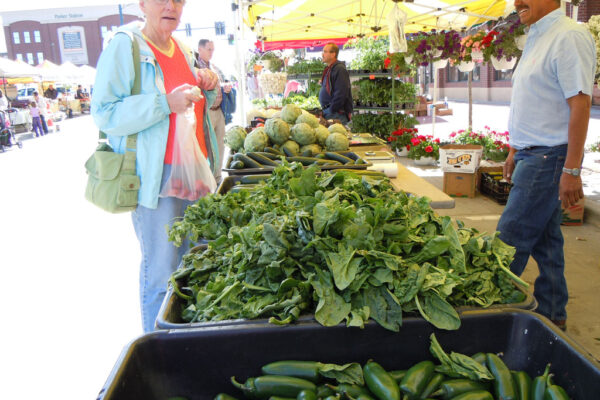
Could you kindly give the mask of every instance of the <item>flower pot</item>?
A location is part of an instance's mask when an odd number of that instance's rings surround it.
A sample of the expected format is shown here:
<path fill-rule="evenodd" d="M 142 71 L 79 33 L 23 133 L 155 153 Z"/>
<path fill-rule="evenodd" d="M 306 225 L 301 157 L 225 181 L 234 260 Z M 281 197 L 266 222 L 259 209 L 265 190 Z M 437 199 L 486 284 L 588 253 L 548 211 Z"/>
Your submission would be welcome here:
<path fill-rule="evenodd" d="M 404 59 L 407 64 L 410 64 L 413 60 L 413 56 L 404 56 Z"/>
<path fill-rule="evenodd" d="M 504 57 L 503 57 L 499 59 L 495 57 L 491 57 L 492 64 L 495 69 L 498 70 L 505 70 L 512 69 L 515 65 L 517 61 L 517 57 L 511 57 L 513 58 L 509 61 Z"/>
<path fill-rule="evenodd" d="M 515 43 L 516 47 L 520 50 L 524 50 L 525 45 L 527 37 L 527 35 L 520 35 L 515 38 Z"/>
<path fill-rule="evenodd" d="M 433 57 L 440 57 L 442 55 L 443 51 L 438 49 L 436 49 L 432 51 L 433 55 Z"/>
<path fill-rule="evenodd" d="M 483 52 L 480 50 L 472 50 L 471 56 L 473 61 L 479 61 L 483 60 Z"/>
<path fill-rule="evenodd" d="M 458 64 L 457 65 L 458 70 L 461 72 L 469 72 L 473 70 L 475 65 L 475 62 L 473 61 L 469 61 L 471 62 L 462 62 Z"/>
<path fill-rule="evenodd" d="M 442 69 L 446 67 L 448 63 L 448 59 L 441 59 L 433 62 L 433 67 L 436 69 Z"/>
<path fill-rule="evenodd" d="M 415 165 L 423 166 L 430 165 L 435 165 L 436 161 L 433 157 L 423 157 L 423 156 L 419 159 L 415 159 L 414 161 Z"/>
<path fill-rule="evenodd" d="M 405 148 L 407 147 L 403 147 L 400 149 L 396 149 L 395 152 L 398 157 L 407 157 L 409 151 Z"/>

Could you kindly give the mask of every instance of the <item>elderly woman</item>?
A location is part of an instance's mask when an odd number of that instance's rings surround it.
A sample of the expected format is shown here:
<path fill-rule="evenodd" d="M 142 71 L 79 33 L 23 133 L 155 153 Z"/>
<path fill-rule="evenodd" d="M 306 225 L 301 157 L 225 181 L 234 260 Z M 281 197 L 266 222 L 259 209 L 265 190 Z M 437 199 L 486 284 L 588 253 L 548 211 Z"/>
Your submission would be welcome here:
<path fill-rule="evenodd" d="M 103 51 L 98 62 L 91 109 L 96 124 L 108 137 L 110 143 L 116 152 L 124 153 L 127 135 L 137 133 L 136 168 L 141 181 L 137 208 L 132 214 L 133 225 L 141 247 L 140 298 L 144 333 L 152 331 L 162 301 L 165 295 L 169 277 L 177 267 L 189 244 L 177 248 L 168 241 L 165 227 L 184 214 L 185 209 L 193 202 L 172 197 L 158 197 L 162 186 L 169 176 L 172 162 L 176 114 L 185 112 L 187 108 L 195 104 L 197 127 L 196 135 L 200 148 L 211 164 L 213 169 L 220 164 L 214 132 L 206 112 L 215 98 L 216 75 L 207 69 L 199 70 L 194 68 L 194 53 L 171 35 L 180 22 L 185 0 L 140 0 L 139 5 L 145 16 L 145 23 L 134 22 L 120 28 Z M 141 95 L 131 95 L 134 79 L 134 65 L 132 55 L 132 40 L 137 40 L 140 49 Z M 199 86 L 204 96 L 195 96 L 190 89 L 194 86 Z"/>

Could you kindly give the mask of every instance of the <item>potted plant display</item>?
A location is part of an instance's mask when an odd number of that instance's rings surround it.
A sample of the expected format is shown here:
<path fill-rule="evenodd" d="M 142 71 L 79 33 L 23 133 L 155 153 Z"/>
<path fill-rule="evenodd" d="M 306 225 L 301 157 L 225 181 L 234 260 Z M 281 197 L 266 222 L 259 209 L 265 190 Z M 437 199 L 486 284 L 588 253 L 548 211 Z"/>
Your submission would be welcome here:
<path fill-rule="evenodd" d="M 411 147 L 408 154 L 408 158 L 413 159 L 416 165 L 435 165 L 439 157 L 439 144 L 440 140 L 438 138 L 434 139 L 432 135 L 421 135 L 411 138 Z"/>
<path fill-rule="evenodd" d="M 418 129 L 414 128 L 400 128 L 392 132 L 388 139 L 389 144 L 392 150 L 394 150 L 397 155 L 401 157 L 407 157 L 412 144 L 412 140 L 418 132 Z"/>
<path fill-rule="evenodd" d="M 516 38 L 520 36 L 524 35 L 525 26 L 518 19 L 503 29 L 493 30 L 486 35 L 482 41 L 484 60 L 491 61 L 495 69 L 502 70 L 513 68 L 522 51 L 517 47 Z"/>

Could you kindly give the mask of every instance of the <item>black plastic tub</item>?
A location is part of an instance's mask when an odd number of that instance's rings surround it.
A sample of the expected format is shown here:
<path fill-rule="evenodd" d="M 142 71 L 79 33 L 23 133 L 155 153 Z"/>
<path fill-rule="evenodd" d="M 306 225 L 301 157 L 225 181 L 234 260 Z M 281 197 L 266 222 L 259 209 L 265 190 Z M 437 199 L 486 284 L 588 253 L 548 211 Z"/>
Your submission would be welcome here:
<path fill-rule="evenodd" d="M 511 370 L 525 370 L 531 377 L 541 375 L 547 363 L 551 363 L 555 382 L 564 387 L 573 400 L 597 399 L 600 392 L 600 365 L 582 348 L 543 317 L 529 311 L 504 309 L 493 311 L 475 311 L 464 313 L 461 328 L 456 331 L 439 331 L 422 319 L 406 319 L 398 333 L 386 330 L 375 324 L 369 324 L 363 329 L 340 326 L 326 328 L 314 323 L 302 323 L 293 327 L 263 326 L 241 326 L 225 330 L 217 328 L 197 330 L 160 331 L 142 336 L 128 345 L 121 354 L 98 397 L 103 400 L 167 399 L 173 396 L 183 396 L 189 400 L 212 399 L 220 391 L 242 398 L 239 392 L 229 382 L 230 377 L 235 376 L 242 382 L 249 377 L 259 375 L 261 366 L 272 361 L 288 359 L 311 360 L 336 363 L 359 362 L 363 364 L 369 359 L 377 360 L 385 369 L 405 369 L 424 359 L 433 359 L 429 351 L 430 335 L 434 331 L 443 349 L 470 355 L 479 351 L 503 354 L 503 359 Z"/>

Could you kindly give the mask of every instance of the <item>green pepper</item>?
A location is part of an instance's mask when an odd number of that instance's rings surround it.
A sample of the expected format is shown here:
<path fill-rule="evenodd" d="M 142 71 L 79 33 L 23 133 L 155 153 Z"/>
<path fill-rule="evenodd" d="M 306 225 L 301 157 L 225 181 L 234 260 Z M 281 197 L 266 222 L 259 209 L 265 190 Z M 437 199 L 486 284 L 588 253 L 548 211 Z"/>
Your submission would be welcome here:
<path fill-rule="evenodd" d="M 337 386 L 327 385 L 328 386 L 337 393 L 345 397 L 350 398 L 356 399 L 360 396 L 367 396 L 372 398 L 372 395 L 367 388 L 357 385 L 345 383 L 342 383 Z"/>
<path fill-rule="evenodd" d="M 485 353 L 481 352 L 479 352 L 470 357 L 480 364 L 487 367 L 487 362 Z"/>
<path fill-rule="evenodd" d="M 288 360 L 284 361 L 279 361 L 270 363 L 262 367 L 262 372 L 266 375 L 278 375 L 295 377 L 308 380 L 312 382 L 318 382 L 320 377 L 319 370 L 319 363 L 312 361 L 297 361 Z"/>
<path fill-rule="evenodd" d="M 420 399 L 423 400 L 429 397 L 432 393 L 436 391 L 445 379 L 444 375 L 440 373 L 435 373 L 431 379 L 429 381 L 420 396 Z"/>
<path fill-rule="evenodd" d="M 553 384 L 555 385 L 549 385 L 546 390 L 544 397 L 544 400 L 568 400 L 570 399 L 568 395 L 564 389 L 561 386 Z"/>
<path fill-rule="evenodd" d="M 422 393 L 435 372 L 435 364 L 431 361 L 423 361 L 416 364 L 407 370 L 406 374 L 401 381 L 399 386 L 402 391 L 408 395 L 409 399 L 417 399 Z"/>
<path fill-rule="evenodd" d="M 481 390 L 476 390 L 478 391 L 473 391 L 465 393 L 462 394 L 452 398 L 452 400 L 494 400 L 494 398 L 492 394 L 487 391 Z"/>
<path fill-rule="evenodd" d="M 234 377 L 231 377 L 231 381 L 234 386 L 243 391 L 246 396 L 253 398 L 263 399 L 275 396 L 294 398 L 303 390 L 310 390 L 316 392 L 316 385 L 313 383 L 304 379 L 285 376 L 274 376 L 269 375 L 253 378 L 248 378 L 244 384 L 237 382 Z"/>
<path fill-rule="evenodd" d="M 544 400 L 544 396 L 546 391 L 546 381 L 549 376 L 550 366 L 548 363 L 543 374 L 543 375 L 537 377 L 533 380 L 531 388 L 531 397 L 530 395 L 531 400 Z"/>
<path fill-rule="evenodd" d="M 268 400 L 295 400 L 295 398 L 284 397 L 276 396 L 272 396 L 268 398 L 270 399 Z"/>
<path fill-rule="evenodd" d="M 388 371 L 388 373 L 392 378 L 398 382 L 400 382 L 405 375 L 407 370 L 395 370 L 391 371 Z"/>
<path fill-rule="evenodd" d="M 335 393 L 333 389 L 326 385 L 321 385 L 317 387 L 317 393 L 316 391 L 317 398 L 322 399 L 329 396 L 335 395 Z"/>
<path fill-rule="evenodd" d="M 487 389 L 486 385 L 480 382 L 475 381 L 467 379 L 462 378 L 460 379 L 454 379 L 443 382 L 440 386 L 440 389 L 434 393 L 433 393 L 432 397 L 441 396 L 445 400 L 451 399 L 461 394 L 474 391 L 479 391 Z"/>
<path fill-rule="evenodd" d="M 517 390 L 519 400 L 530 400 L 531 394 L 531 385 L 532 381 L 529 375 L 524 371 L 511 371 L 512 377 Z"/>
<path fill-rule="evenodd" d="M 236 398 L 227 394 L 223 393 L 219 393 L 215 398 L 214 400 L 237 400 Z M 173 400 L 175 399 L 171 399 L 169 400 Z"/>
<path fill-rule="evenodd" d="M 400 400 L 400 391 L 397 383 L 385 370 L 382 366 L 375 362 L 369 360 L 363 369 L 364 379 L 370 391 L 380 400 Z"/>
<path fill-rule="evenodd" d="M 324 400 L 339 400 L 339 396 L 330 395 L 330 396 L 325 397 Z"/>
<path fill-rule="evenodd" d="M 297 395 L 296 400 L 317 400 L 317 396 L 316 392 L 308 390 L 303 390 Z"/>
<path fill-rule="evenodd" d="M 504 362 L 496 355 L 491 353 L 487 353 L 487 365 L 494 378 L 494 387 L 495 397 L 500 400 L 518 400 L 517 391 L 510 371 Z"/>

